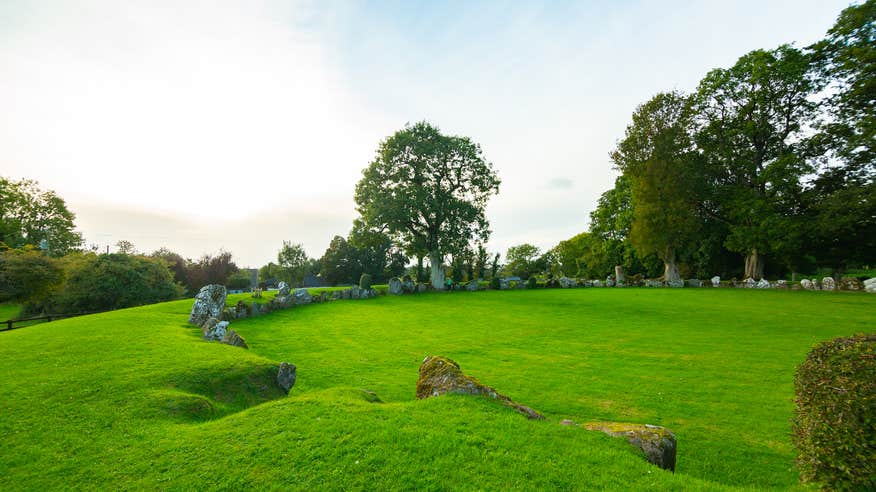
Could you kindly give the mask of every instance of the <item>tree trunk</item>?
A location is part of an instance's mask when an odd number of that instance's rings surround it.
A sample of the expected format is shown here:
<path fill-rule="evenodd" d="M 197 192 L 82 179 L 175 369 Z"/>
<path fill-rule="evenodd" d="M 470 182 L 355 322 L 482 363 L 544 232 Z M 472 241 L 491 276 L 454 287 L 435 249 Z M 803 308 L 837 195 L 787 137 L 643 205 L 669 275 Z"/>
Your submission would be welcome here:
<path fill-rule="evenodd" d="M 423 281 L 423 257 L 418 255 L 417 260 L 418 260 L 417 265 L 416 276 L 416 280 L 418 283 Z"/>
<path fill-rule="evenodd" d="M 445 286 L 445 278 L 441 255 L 434 251 L 429 254 L 431 267 L 431 277 L 432 285 L 435 290 L 444 290 Z"/>
<path fill-rule="evenodd" d="M 763 278 L 764 266 L 764 259 L 758 252 L 755 247 L 745 258 L 745 267 L 744 278 L 751 278 L 755 280 L 759 280 Z"/>
<path fill-rule="evenodd" d="M 664 269 L 663 282 L 677 282 L 681 280 L 677 267 L 675 253 L 673 250 L 667 250 L 664 255 L 663 259 L 664 265 Z"/>

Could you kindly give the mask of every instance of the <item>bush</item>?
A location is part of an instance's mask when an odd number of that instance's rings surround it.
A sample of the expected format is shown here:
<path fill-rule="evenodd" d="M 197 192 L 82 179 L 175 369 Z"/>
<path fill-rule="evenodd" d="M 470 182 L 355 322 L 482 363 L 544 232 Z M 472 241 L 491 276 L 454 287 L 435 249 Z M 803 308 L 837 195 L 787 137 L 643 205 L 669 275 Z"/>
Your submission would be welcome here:
<path fill-rule="evenodd" d="M 64 273 L 59 261 L 52 258 L 38 250 L 26 247 L 21 249 L 13 249 L 0 252 L 0 302 L 25 302 L 38 300 L 50 295 L 52 291 L 60 286 L 64 277 Z"/>
<path fill-rule="evenodd" d="M 363 273 L 360 277 L 359 284 L 359 288 L 367 290 L 371 288 L 372 280 L 372 276 L 367 273 Z"/>
<path fill-rule="evenodd" d="M 500 290 L 500 281 L 499 277 L 495 276 L 490 280 L 490 289 L 499 290 Z"/>
<path fill-rule="evenodd" d="M 819 344 L 808 355 L 806 360 L 798 369 L 795 380 L 796 408 L 793 439 L 798 451 L 797 464 L 804 482 L 815 482 L 833 490 L 876 490 L 876 333 L 836 339 Z"/>
<path fill-rule="evenodd" d="M 149 257 L 120 254 L 108 254 L 96 255 L 90 254 L 71 254 L 62 259 L 66 280 L 58 293 L 29 305 L 26 309 L 29 313 L 42 312 L 54 314 L 63 314 L 110 310 L 171 300 L 182 296 L 182 288 L 176 284 L 167 264 L 161 260 Z"/>
<path fill-rule="evenodd" d="M 534 276 L 530 276 L 527 282 L 527 288 L 530 289 L 535 289 L 537 286 L 537 278 Z"/>

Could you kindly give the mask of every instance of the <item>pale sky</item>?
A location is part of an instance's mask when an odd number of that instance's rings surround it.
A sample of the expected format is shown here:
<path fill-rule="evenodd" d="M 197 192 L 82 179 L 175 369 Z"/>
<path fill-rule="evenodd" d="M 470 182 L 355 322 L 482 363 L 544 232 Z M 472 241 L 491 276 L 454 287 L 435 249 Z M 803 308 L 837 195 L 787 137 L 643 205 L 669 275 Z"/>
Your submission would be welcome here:
<path fill-rule="evenodd" d="M 529 242 L 544 249 L 587 229 L 589 213 L 616 177 L 607 155 L 624 131 L 636 106 L 662 90 L 692 91 L 708 69 L 731 66 L 745 52 L 791 42 L 802 47 L 822 37 L 849 1 L 820 0 L 517 2 L 400 2 L 34 1 L 0 0 L 0 176 L 34 179 L 64 197 L 87 241 L 105 247 L 125 238 L 146 253 L 164 246 L 192 258 L 224 248 L 233 253 L 239 265 L 257 267 L 275 259 L 283 239 L 303 243 L 309 256 L 320 257 L 334 235 L 347 235 L 355 215 L 352 190 L 382 140 L 408 123 L 427 119 L 447 133 L 468 136 L 479 143 L 503 182 L 487 209 L 493 232 L 490 249 L 504 253 L 510 245 Z"/>

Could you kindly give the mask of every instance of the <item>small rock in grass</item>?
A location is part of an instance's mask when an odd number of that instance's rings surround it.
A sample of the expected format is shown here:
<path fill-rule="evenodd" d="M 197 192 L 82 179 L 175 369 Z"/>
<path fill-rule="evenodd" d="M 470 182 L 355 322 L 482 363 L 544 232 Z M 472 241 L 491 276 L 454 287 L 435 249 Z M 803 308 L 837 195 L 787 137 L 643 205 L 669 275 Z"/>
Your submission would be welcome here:
<path fill-rule="evenodd" d="M 222 340 L 225 336 L 227 332 L 230 323 L 227 321 L 220 321 L 207 330 L 201 329 L 204 335 L 204 339 L 209 340 Z"/>
<path fill-rule="evenodd" d="M 228 330 L 224 337 L 222 338 L 221 342 L 230 345 L 243 348 L 248 350 L 248 346 L 246 342 L 234 329 Z"/>
<path fill-rule="evenodd" d="M 567 419 L 565 419 L 560 422 L 560 425 L 569 426 L 574 425 L 574 421 Z"/>
<path fill-rule="evenodd" d="M 544 419 L 543 415 L 528 407 L 516 403 L 508 397 L 499 393 L 494 389 L 479 382 L 475 379 L 462 373 L 458 364 L 450 359 L 442 356 L 427 356 L 419 368 L 419 377 L 416 388 L 417 399 L 424 399 L 449 393 L 468 395 L 483 395 L 498 400 L 504 405 L 509 407 L 531 419 Z"/>
<path fill-rule="evenodd" d="M 286 362 L 282 362 L 279 367 L 277 378 L 277 382 L 280 388 L 287 394 L 294 385 L 296 381 L 297 371 L 297 367 L 294 365 Z"/>
<path fill-rule="evenodd" d="M 614 437 L 626 438 L 627 442 L 637 447 L 642 451 L 649 462 L 663 468 L 674 472 L 676 461 L 676 439 L 673 433 L 664 427 L 642 424 L 619 423 L 609 422 L 584 423 L 585 428 L 589 430 L 601 431 Z"/>

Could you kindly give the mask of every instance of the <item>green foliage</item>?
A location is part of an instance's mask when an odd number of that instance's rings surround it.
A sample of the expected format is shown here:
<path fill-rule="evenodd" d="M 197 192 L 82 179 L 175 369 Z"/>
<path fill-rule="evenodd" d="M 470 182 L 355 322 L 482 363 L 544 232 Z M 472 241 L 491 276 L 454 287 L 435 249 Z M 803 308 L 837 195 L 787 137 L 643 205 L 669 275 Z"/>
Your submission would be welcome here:
<path fill-rule="evenodd" d="M 65 256 L 61 261 L 65 274 L 65 281 L 59 291 L 50 296 L 40 298 L 28 305 L 27 311 L 63 314 L 109 310 L 154 303 L 174 299 L 182 295 L 182 290 L 173 280 L 173 276 L 163 261 L 144 256 L 117 254 L 106 254 L 78 253 Z"/>
<path fill-rule="evenodd" d="M 229 277 L 226 283 L 226 287 L 233 290 L 246 290 L 252 287 L 252 280 L 250 270 L 239 270 L 239 271 L 229 276 Z"/>
<path fill-rule="evenodd" d="M 591 246 L 590 244 L 591 240 L 589 232 L 583 232 L 567 240 L 561 241 L 552 249 L 561 272 L 567 276 L 576 277 L 581 276 L 586 267 L 586 260 Z"/>
<path fill-rule="evenodd" d="M 0 245 L 4 244 L 10 248 L 20 248 L 28 245 L 44 249 L 50 256 L 59 257 L 78 248 L 82 242 L 81 234 L 74 230 L 75 215 L 67 209 L 66 202 L 52 191 L 45 191 L 40 189 L 37 182 L 29 180 L 13 181 L 0 176 Z"/>
<path fill-rule="evenodd" d="M 231 252 L 221 251 L 215 256 L 208 254 L 203 255 L 197 262 L 188 261 L 186 266 L 187 274 L 186 287 L 189 293 L 196 293 L 205 285 L 215 284 L 226 285 L 230 276 L 239 271 L 239 269 L 233 260 Z"/>
<path fill-rule="evenodd" d="M 489 286 L 489 288 L 495 290 L 499 290 L 500 288 L 501 281 L 499 276 L 495 275 L 490 279 Z"/>
<path fill-rule="evenodd" d="M 797 409 L 794 424 L 794 442 L 799 451 L 797 462 L 803 480 L 820 483 L 825 490 L 876 490 L 876 334 L 837 338 L 820 344 L 812 350 L 797 371 L 795 383 Z"/>
<path fill-rule="evenodd" d="M 24 303 L 37 300 L 47 296 L 60 286 L 64 279 L 64 273 L 58 260 L 52 258 L 40 251 L 29 248 L 0 251 L 0 303 L 9 302 Z"/>
<path fill-rule="evenodd" d="M 364 289 L 366 290 L 371 289 L 372 281 L 372 276 L 367 273 L 363 273 L 359 280 L 359 285 L 360 289 Z"/>
<path fill-rule="evenodd" d="M 528 280 L 527 281 L 527 288 L 529 289 L 533 289 L 537 288 L 537 278 L 534 276 L 530 276 Z"/>
<path fill-rule="evenodd" d="M 518 276 L 523 279 L 527 279 L 532 275 L 544 270 L 543 266 L 537 261 L 541 253 L 540 249 L 533 245 L 526 243 L 519 245 L 510 247 L 506 254 L 506 261 L 505 270 L 509 276 Z"/>
<path fill-rule="evenodd" d="M 308 259 L 302 244 L 294 244 L 289 241 L 283 241 L 283 245 L 278 253 L 278 263 L 280 267 L 280 280 L 284 280 L 294 286 L 298 286 L 302 285 L 306 271 Z"/>
<path fill-rule="evenodd" d="M 484 160 L 480 146 L 466 137 L 442 135 L 437 127 L 425 122 L 420 122 L 400 130 L 380 144 L 375 160 L 363 172 L 363 177 L 356 186 L 355 199 L 362 224 L 368 229 L 385 231 L 410 254 L 420 257 L 429 255 L 435 265 L 439 265 L 445 255 L 459 252 L 474 240 L 486 241 L 489 237 L 489 224 L 485 215 L 485 208 L 489 197 L 497 193 L 500 181 L 491 164 Z M 437 278 L 437 271 L 433 271 L 433 284 Z"/>

